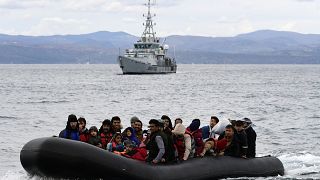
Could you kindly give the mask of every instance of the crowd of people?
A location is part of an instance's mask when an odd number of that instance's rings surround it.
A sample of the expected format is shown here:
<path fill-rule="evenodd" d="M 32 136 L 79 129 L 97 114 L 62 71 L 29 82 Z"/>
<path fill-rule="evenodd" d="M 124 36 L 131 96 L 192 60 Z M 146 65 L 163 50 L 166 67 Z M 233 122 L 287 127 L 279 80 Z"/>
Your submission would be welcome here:
<path fill-rule="evenodd" d="M 199 119 L 195 119 L 186 127 L 181 118 L 174 119 L 174 125 L 171 120 L 167 115 L 163 115 L 160 120 L 152 119 L 149 122 L 148 130 L 143 130 L 143 122 L 136 117 L 132 117 L 130 121 L 131 125 L 122 131 L 123 128 L 120 117 L 116 116 L 112 117 L 111 120 L 107 119 L 103 121 L 99 129 L 95 125 L 87 129 L 86 124 L 86 119 L 82 117 L 78 118 L 73 114 L 68 116 L 66 128 L 60 132 L 59 137 L 84 142 L 96 146 L 112 153 L 115 153 L 130 158 L 155 164 L 162 163 L 169 163 L 182 162 L 191 158 L 209 156 L 229 156 L 245 158 L 254 158 L 256 154 L 256 133 L 252 127 L 252 121 L 248 118 L 244 118 L 240 120 L 230 120 L 226 125 L 222 124 L 216 116 L 211 116 L 209 125 L 204 126 L 200 128 L 201 123 Z M 224 128 L 215 128 L 219 125 Z"/>

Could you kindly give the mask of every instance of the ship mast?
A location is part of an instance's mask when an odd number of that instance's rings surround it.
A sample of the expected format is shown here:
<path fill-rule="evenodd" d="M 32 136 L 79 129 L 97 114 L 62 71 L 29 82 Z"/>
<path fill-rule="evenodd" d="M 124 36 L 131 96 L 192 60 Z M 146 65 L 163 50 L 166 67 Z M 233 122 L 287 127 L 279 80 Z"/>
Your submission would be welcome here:
<path fill-rule="evenodd" d="M 156 38 L 155 34 L 156 34 L 153 29 L 153 27 L 155 24 L 154 22 L 153 24 L 152 18 L 155 17 L 155 13 L 154 15 L 151 15 L 150 8 L 151 10 L 151 5 L 150 0 L 148 0 L 148 2 L 149 3 L 145 4 L 148 8 L 148 13 L 146 17 L 146 21 L 144 25 L 145 27 L 145 29 L 141 37 L 141 41 L 145 43 L 148 42 L 154 42 L 158 43 L 160 41 Z M 144 15 L 143 15 L 144 17 L 146 16 Z"/>

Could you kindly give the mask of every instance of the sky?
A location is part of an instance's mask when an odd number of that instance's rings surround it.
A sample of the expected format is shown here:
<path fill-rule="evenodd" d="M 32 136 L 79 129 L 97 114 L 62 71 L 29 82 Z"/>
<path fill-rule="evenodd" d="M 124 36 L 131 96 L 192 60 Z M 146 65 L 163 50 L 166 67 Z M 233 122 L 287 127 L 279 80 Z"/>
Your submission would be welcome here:
<path fill-rule="evenodd" d="M 320 34 L 320 0 L 150 0 L 156 3 L 152 8 L 152 13 L 156 14 L 153 20 L 156 22 L 155 30 L 158 36 L 164 37 L 171 35 L 189 35 L 219 37 L 227 37 L 250 32 L 266 29 L 284 31 L 292 31 L 307 34 Z M 144 5 L 148 0 L 0 0 L 0 34 L 23 35 L 46 35 L 83 34 L 101 31 L 109 31 L 114 32 L 123 31 L 138 36 L 142 35 L 144 18 L 142 14 L 148 11 Z"/>

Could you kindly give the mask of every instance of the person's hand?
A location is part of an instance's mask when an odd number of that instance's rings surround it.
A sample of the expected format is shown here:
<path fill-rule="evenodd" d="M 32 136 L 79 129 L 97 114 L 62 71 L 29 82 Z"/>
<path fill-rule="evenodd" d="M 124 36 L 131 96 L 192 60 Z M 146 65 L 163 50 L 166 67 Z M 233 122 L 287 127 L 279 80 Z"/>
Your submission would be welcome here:
<path fill-rule="evenodd" d="M 163 157 L 161 160 L 162 164 L 163 163 L 166 161 Z"/>
<path fill-rule="evenodd" d="M 246 155 L 242 155 L 244 156 L 240 156 L 242 157 L 240 158 L 247 159 Z"/>
<path fill-rule="evenodd" d="M 157 164 L 159 161 L 154 159 L 152 162 L 153 164 Z"/>

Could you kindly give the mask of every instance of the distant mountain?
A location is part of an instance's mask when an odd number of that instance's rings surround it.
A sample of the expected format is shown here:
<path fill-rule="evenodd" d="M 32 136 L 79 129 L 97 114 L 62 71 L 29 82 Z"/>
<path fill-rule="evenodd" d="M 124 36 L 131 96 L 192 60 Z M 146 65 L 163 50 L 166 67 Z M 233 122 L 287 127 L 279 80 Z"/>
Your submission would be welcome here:
<path fill-rule="evenodd" d="M 320 35 L 314 34 L 302 34 L 293 32 L 262 30 L 246 34 L 242 34 L 234 37 L 218 37 L 186 36 L 178 36 L 176 35 L 167 37 L 165 43 L 171 46 L 170 52 L 172 55 L 175 48 L 176 59 L 178 63 L 234 63 L 245 64 L 249 63 L 260 64 L 278 63 L 287 64 L 320 64 Z M 76 35 L 33 36 L 9 35 L 0 34 L 0 63 L 13 63 L 26 64 L 37 63 L 44 64 L 67 63 L 117 63 L 116 59 L 119 52 L 131 47 L 139 38 L 124 32 L 114 32 L 103 31 L 88 34 Z M 161 42 L 165 41 L 162 38 Z"/>

